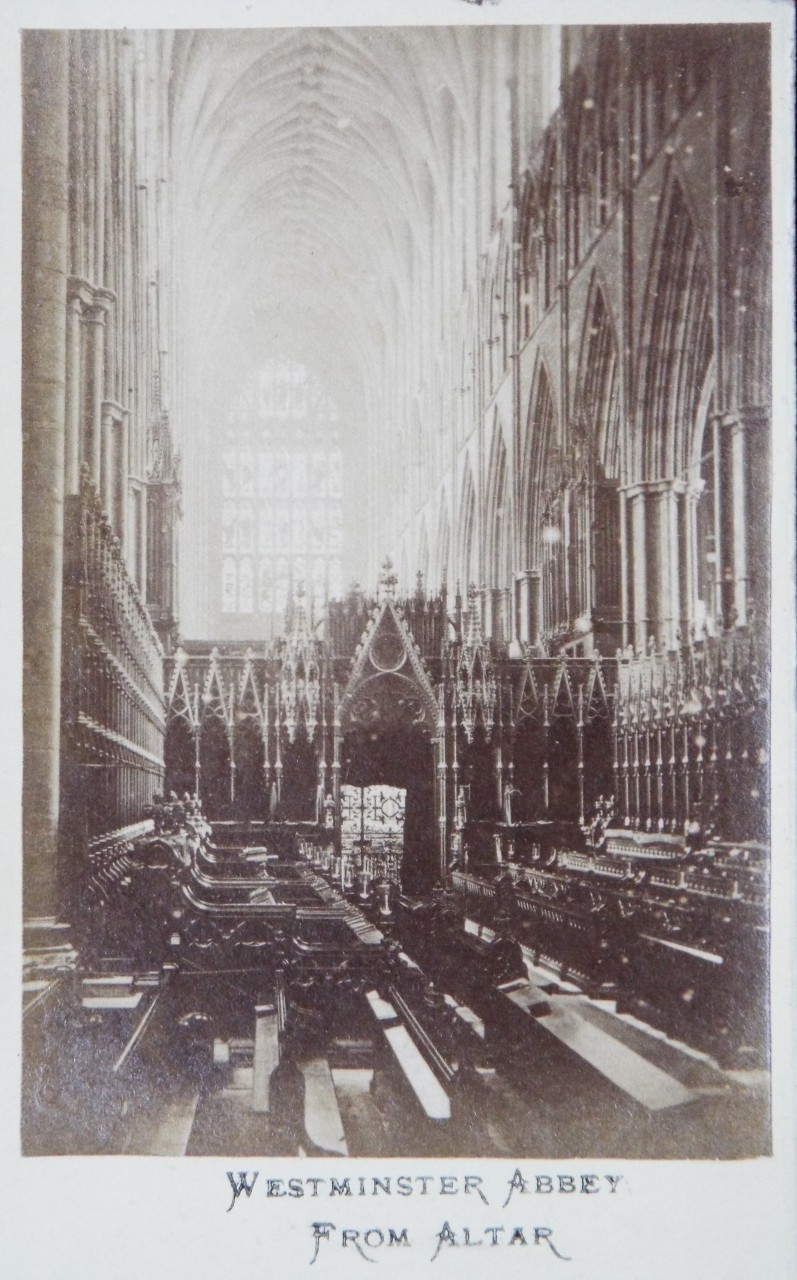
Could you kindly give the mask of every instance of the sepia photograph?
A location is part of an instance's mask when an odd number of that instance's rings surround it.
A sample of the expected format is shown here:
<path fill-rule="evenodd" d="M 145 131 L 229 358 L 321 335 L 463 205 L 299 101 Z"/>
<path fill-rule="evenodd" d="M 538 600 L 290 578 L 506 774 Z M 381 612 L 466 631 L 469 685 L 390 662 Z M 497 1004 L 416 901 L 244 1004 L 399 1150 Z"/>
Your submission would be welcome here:
<path fill-rule="evenodd" d="M 772 952 L 773 743 L 792 685 L 773 691 L 773 619 L 795 582 L 773 562 L 774 417 L 773 368 L 773 28 L 766 7 L 715 6 L 686 23 L 652 11 L 643 24 L 509 21 L 498 2 L 452 1 L 417 19 L 304 25 L 204 26 L 198 4 L 172 25 L 31 24 L 15 33 L 20 72 L 21 392 L 21 1008 L 17 1148 L 21 1158 L 150 1157 L 172 1170 L 215 1156 L 220 1207 L 235 1224 L 267 1197 L 386 1197 L 460 1193 L 471 1209 L 487 1203 L 491 1159 L 508 1193 L 599 1193 L 602 1207 L 645 1162 L 743 1167 L 774 1155 L 772 972 L 793 983 Z M 415 1242 L 380 1219 L 348 1233 L 334 1202 L 318 1206 L 301 1262 L 378 1260 L 381 1246 Z M 486 1227 L 550 1266 L 566 1258 L 560 1225 Z M 443 1207 L 430 1249 L 474 1243 Z"/>
<path fill-rule="evenodd" d="M 769 28 L 765 25 L 23 32 L 24 978 L 23 1151 L 46 1154 L 735 1157 L 768 1151 L 768 694 L 770 329 Z"/>

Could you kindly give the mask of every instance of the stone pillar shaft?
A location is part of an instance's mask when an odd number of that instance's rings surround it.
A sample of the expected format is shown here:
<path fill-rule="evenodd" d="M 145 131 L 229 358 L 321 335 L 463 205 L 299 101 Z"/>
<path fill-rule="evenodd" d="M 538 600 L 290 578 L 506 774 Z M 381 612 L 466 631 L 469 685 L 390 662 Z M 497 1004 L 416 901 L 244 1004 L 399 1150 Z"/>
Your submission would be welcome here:
<path fill-rule="evenodd" d="M 114 478 L 114 503 L 116 531 L 129 568 L 133 559 L 129 545 L 128 530 L 128 466 L 129 444 L 129 417 L 127 411 L 122 411 L 115 431 Z"/>
<path fill-rule="evenodd" d="M 531 595 L 531 571 L 527 570 L 518 575 L 516 582 L 518 624 L 518 633 L 517 637 L 520 642 L 528 644 L 532 642 Z"/>
<path fill-rule="evenodd" d="M 105 369 L 105 325 L 106 315 L 114 296 L 105 290 L 95 288 L 91 304 L 84 309 L 86 352 L 85 375 L 86 379 L 85 410 L 85 447 L 84 458 L 88 462 L 95 487 L 101 494 L 103 482 L 102 458 L 103 412 Z"/>
<path fill-rule="evenodd" d="M 629 569 L 629 541 L 627 493 L 621 489 L 619 497 L 620 553 L 620 575 L 622 635 L 621 640 L 623 649 L 631 642 L 632 632 L 632 620 L 629 616 L 629 598 L 630 594 Z"/>
<path fill-rule="evenodd" d="M 22 299 L 23 549 L 23 711 L 25 759 L 23 785 L 24 908 L 26 918 L 55 917 L 58 910 L 57 861 L 59 806 L 64 467 L 64 433 L 66 390 L 66 312 L 68 177 L 68 35 L 65 31 L 27 31 L 23 38 L 23 193 Z"/>
<path fill-rule="evenodd" d="M 65 433 L 65 493 L 73 495 L 79 492 L 82 418 L 81 411 L 81 353 L 82 349 L 81 326 L 82 302 L 73 292 L 68 300 L 66 324 L 66 388 Z"/>
<path fill-rule="evenodd" d="M 533 570 L 529 577 L 529 643 L 534 646 L 539 645 L 542 628 L 542 578 L 539 570 Z"/>
<path fill-rule="evenodd" d="M 649 622 L 647 608 L 648 587 L 647 578 L 646 497 L 644 492 L 635 492 L 630 500 L 631 530 L 631 569 L 633 589 L 633 642 L 638 649 L 644 649 L 647 643 Z"/>
<path fill-rule="evenodd" d="M 101 415 L 101 441 L 99 483 L 99 491 L 102 504 L 112 528 L 118 534 L 114 504 L 115 491 L 114 478 L 114 451 L 115 417 L 112 406 L 108 402 L 102 404 Z"/>

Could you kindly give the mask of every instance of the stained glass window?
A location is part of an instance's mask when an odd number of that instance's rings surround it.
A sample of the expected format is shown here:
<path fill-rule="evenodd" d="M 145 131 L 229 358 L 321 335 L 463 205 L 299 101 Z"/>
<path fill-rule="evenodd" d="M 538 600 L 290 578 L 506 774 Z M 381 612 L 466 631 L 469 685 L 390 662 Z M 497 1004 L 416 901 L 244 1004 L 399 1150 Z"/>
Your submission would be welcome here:
<path fill-rule="evenodd" d="M 224 428 L 221 486 L 222 613 L 270 616 L 283 614 L 293 590 L 302 581 L 316 618 L 328 597 L 342 594 L 343 512 L 343 473 L 338 411 L 307 368 L 295 362 L 272 361 L 259 373 L 256 383 L 240 396 Z"/>

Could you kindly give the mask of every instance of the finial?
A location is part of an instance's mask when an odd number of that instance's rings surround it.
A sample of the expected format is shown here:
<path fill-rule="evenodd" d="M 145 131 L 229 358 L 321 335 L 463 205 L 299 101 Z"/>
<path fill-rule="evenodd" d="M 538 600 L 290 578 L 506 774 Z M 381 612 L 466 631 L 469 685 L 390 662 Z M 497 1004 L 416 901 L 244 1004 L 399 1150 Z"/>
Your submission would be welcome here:
<path fill-rule="evenodd" d="M 397 577 L 393 571 L 393 561 L 387 556 L 382 565 L 382 571 L 380 575 L 380 585 L 385 588 L 388 595 L 392 596 L 398 581 Z"/>

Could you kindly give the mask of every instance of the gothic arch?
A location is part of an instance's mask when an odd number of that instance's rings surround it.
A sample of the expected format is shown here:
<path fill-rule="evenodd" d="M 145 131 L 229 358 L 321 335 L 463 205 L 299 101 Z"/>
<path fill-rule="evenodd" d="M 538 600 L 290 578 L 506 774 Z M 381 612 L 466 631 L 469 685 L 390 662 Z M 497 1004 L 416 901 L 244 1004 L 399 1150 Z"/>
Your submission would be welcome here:
<path fill-rule="evenodd" d="M 568 522 L 569 598 L 571 612 L 583 620 L 589 618 L 597 635 L 605 623 L 616 628 L 621 614 L 621 523 L 619 486 L 625 474 L 620 419 L 620 369 L 616 331 L 597 272 L 592 273 L 582 336 L 575 401 L 576 417 L 581 453 L 580 475 L 589 479 L 588 489 L 579 483 L 570 494 Z"/>
<path fill-rule="evenodd" d="M 508 586 L 511 579 L 512 538 L 510 492 L 508 482 L 507 452 L 501 420 L 496 413 L 494 425 L 493 442 L 488 478 L 486 511 L 487 559 L 487 579 L 491 587 L 500 588 Z"/>
<path fill-rule="evenodd" d="M 651 260 L 641 350 L 648 353 L 638 374 L 638 404 L 641 435 L 636 442 L 633 470 L 637 479 L 648 480 L 685 476 L 693 453 L 695 431 L 700 430 L 699 408 L 713 354 L 708 259 L 679 178 L 671 175 L 663 197 L 661 220 Z"/>
<path fill-rule="evenodd" d="M 460 574 L 460 580 L 465 592 L 472 581 L 478 585 L 479 570 L 478 553 L 478 529 L 475 491 L 471 467 L 469 463 L 466 468 L 461 494 L 458 543 Z"/>
<path fill-rule="evenodd" d="M 589 437 L 597 459 L 606 477 L 620 480 L 623 474 L 620 420 L 620 372 L 616 329 L 596 270 L 591 279 L 582 338 L 576 394 L 576 413 Z"/>
<path fill-rule="evenodd" d="M 544 361 L 539 358 L 534 375 L 528 413 L 521 492 L 522 509 L 520 521 L 522 544 L 528 568 L 539 566 L 541 557 L 540 531 L 547 493 L 553 483 L 554 452 L 556 445 L 556 419 L 551 380 Z"/>

